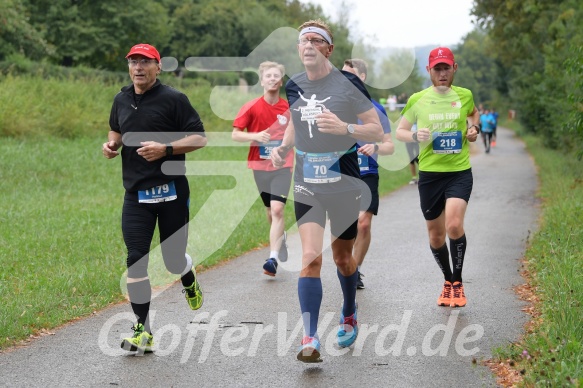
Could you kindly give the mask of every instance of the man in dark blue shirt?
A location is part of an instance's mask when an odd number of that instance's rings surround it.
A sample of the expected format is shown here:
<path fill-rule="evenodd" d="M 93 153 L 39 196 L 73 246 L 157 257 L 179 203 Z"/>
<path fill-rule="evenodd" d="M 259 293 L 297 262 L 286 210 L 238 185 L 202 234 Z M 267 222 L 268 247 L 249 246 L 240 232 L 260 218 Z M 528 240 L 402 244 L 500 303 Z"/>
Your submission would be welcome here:
<path fill-rule="evenodd" d="M 394 153 L 394 145 L 392 141 L 390 123 L 386 112 L 383 106 L 373 99 L 371 99 L 377 112 L 384 134 L 382 140 L 379 144 L 372 142 L 359 142 L 357 151 L 361 178 L 366 187 L 362 189 L 361 207 L 358 222 L 358 232 L 354 246 L 353 256 L 357 262 L 358 268 L 358 276 L 357 289 L 364 289 L 364 284 L 362 278 L 361 267 L 370 245 L 371 237 L 372 216 L 378 214 L 379 200 L 379 194 L 378 190 L 379 184 L 378 164 L 377 161 L 378 155 L 390 155 Z M 368 72 L 368 68 L 367 64 L 363 59 L 345 59 L 343 70 L 354 74 L 365 82 Z"/>

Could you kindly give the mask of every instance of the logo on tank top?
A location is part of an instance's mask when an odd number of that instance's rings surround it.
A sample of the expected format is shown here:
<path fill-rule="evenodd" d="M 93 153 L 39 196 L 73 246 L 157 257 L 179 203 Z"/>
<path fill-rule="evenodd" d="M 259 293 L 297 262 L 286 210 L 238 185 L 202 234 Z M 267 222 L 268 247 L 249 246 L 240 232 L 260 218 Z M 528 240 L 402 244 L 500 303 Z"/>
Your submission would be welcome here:
<path fill-rule="evenodd" d="M 278 114 L 277 117 L 279 124 L 282 125 L 282 126 L 287 124 L 287 118 L 285 116 L 281 115 Z"/>
<path fill-rule="evenodd" d="M 324 103 L 332 97 L 330 97 L 320 100 L 316 99 L 316 94 L 312 94 L 312 96 L 308 99 L 304 97 L 300 91 L 298 91 L 298 94 L 302 100 L 306 102 L 306 106 L 299 106 L 295 111 L 301 111 L 301 121 L 307 121 L 308 125 L 310 138 L 314 137 L 313 136 L 312 131 L 312 126 L 315 125 L 316 120 L 316 116 L 322 113 L 325 108 L 326 110 Z"/>

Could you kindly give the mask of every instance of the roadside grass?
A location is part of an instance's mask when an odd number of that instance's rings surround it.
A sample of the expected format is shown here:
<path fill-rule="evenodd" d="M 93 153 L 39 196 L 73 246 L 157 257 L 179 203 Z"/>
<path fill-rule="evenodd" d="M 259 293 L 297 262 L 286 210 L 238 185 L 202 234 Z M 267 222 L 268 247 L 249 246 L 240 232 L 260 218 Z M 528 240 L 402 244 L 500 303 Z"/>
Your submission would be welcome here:
<path fill-rule="evenodd" d="M 120 90 L 120 86 L 115 85 L 104 85 L 96 80 L 74 80 L 66 81 L 28 76 L 0 76 L 0 103 L 3 108 L 0 114 L 0 136 L 22 137 L 55 136 L 66 138 L 72 138 L 84 135 L 96 134 L 102 131 L 107 122 L 113 97 Z"/>
<path fill-rule="evenodd" d="M 111 84 L 96 77 L 84 79 L 72 78 L 67 80 L 26 75 L 0 75 L 0 136 L 22 138 L 55 136 L 62 138 L 95 137 L 107 132 L 109 116 L 113 99 L 120 89 L 131 82 L 128 76 L 124 83 Z M 207 130 L 218 131 L 231 131 L 230 123 L 214 115 L 209 99 L 212 89 L 208 84 L 199 84 L 204 81 L 181 80 L 168 74 L 163 74 L 163 82 L 172 85 L 186 94 L 201 117 Z"/>
<path fill-rule="evenodd" d="M 115 286 L 124 263 L 118 257 L 124 246 L 118 234 L 120 213 L 119 206 L 114 209 L 115 199 L 123 195 L 117 162 L 107 164 L 97 159 L 100 155 L 99 143 L 82 140 L 75 141 L 50 138 L 28 142 L 4 137 L 0 144 L 0 179 L 5 186 L 0 207 L 0 236 L 2 248 L 0 255 L 0 331 L 0 349 L 44 329 L 50 329 L 76 317 L 86 315 L 110 303 L 119 301 L 121 297 Z"/>
<path fill-rule="evenodd" d="M 514 122 L 507 122 L 503 126 L 511 127 L 522 136 L 537 165 L 540 182 L 539 196 L 542 201 L 540 228 L 530 239 L 530 245 L 525 254 L 525 277 L 528 283 L 527 289 L 532 291 L 529 298 L 533 303 L 532 318 L 522 339 L 516 343 L 497 349 L 495 354 L 500 362 L 506 362 L 523 376 L 523 386 L 583 386 L 583 161 L 577 159 L 575 153 L 565 153 L 545 148 L 541 139 L 528 135 L 521 134 L 520 127 Z"/>

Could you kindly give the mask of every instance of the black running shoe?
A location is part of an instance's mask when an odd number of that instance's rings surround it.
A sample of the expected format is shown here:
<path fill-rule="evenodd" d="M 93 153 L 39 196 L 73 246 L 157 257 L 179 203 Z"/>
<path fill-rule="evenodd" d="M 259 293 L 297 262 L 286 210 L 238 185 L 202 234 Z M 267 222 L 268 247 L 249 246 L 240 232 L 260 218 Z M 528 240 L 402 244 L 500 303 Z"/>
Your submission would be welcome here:
<path fill-rule="evenodd" d="M 358 272 L 358 276 L 357 285 L 357 289 L 364 289 L 365 287 L 361 278 L 365 276 L 359 271 Z"/>
<path fill-rule="evenodd" d="M 272 277 L 276 275 L 278 265 L 276 259 L 272 258 L 270 258 L 263 264 L 264 274 L 265 274 Z"/>

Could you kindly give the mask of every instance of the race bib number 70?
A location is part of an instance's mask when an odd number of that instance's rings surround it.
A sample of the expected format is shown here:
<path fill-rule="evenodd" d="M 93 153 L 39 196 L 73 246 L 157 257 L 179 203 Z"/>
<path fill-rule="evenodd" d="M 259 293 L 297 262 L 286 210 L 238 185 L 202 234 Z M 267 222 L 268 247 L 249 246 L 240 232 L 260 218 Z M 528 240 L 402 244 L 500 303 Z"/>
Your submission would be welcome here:
<path fill-rule="evenodd" d="M 305 155 L 303 168 L 304 178 L 304 182 L 320 184 L 323 183 L 329 183 L 336 182 L 341 180 L 341 174 L 338 169 L 338 162 L 340 154 L 336 152 L 326 153 L 316 154 L 306 153 Z"/>

